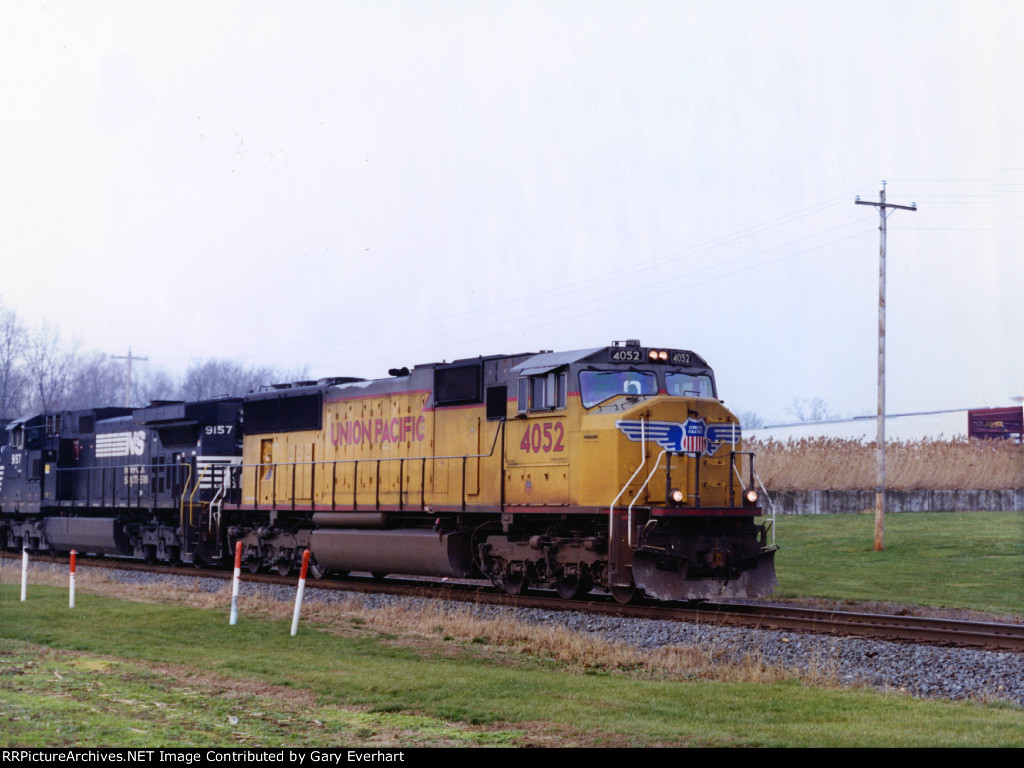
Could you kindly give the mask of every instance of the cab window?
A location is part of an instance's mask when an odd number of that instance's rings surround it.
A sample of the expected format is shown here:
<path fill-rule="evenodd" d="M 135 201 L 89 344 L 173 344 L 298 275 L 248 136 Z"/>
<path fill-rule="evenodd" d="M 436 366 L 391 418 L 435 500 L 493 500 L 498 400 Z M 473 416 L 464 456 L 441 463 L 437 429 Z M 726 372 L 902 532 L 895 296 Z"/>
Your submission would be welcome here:
<path fill-rule="evenodd" d="M 672 396 L 686 396 L 706 398 L 714 398 L 713 384 L 710 376 L 701 374 L 692 374 L 667 372 L 666 377 L 666 392 Z"/>
<path fill-rule="evenodd" d="M 518 382 L 518 395 L 517 400 L 518 412 L 523 413 L 530 411 L 564 409 L 566 405 L 566 394 L 567 374 L 564 370 L 557 373 L 549 373 L 535 376 L 521 377 Z"/>
<path fill-rule="evenodd" d="M 620 371 L 580 371 L 581 400 L 585 408 L 590 408 L 617 396 L 652 396 L 658 394 L 657 378 L 654 372 L 618 370 Z"/>

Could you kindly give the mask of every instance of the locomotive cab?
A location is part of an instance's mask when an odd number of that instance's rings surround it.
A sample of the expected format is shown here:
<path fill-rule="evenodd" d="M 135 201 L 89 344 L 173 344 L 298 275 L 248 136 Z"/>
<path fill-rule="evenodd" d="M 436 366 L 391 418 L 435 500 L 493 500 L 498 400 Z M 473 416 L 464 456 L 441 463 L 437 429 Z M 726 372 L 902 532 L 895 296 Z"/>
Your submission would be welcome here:
<path fill-rule="evenodd" d="M 676 600 L 760 596 L 770 592 L 774 584 L 774 545 L 768 545 L 769 527 L 758 523 L 753 456 L 742 450 L 739 420 L 718 400 L 713 371 L 702 358 L 690 351 L 641 347 L 637 341 L 570 353 L 541 353 L 510 369 L 518 375 L 516 412 L 509 424 L 505 509 L 517 512 L 505 538 L 491 536 L 489 553 L 501 561 L 498 582 L 514 589 L 524 580 L 559 585 L 596 584 L 626 599 L 639 590 L 657 599 Z M 540 508 L 562 506 L 565 512 L 562 523 L 542 519 Z M 526 550 L 543 548 L 543 556 Z"/>

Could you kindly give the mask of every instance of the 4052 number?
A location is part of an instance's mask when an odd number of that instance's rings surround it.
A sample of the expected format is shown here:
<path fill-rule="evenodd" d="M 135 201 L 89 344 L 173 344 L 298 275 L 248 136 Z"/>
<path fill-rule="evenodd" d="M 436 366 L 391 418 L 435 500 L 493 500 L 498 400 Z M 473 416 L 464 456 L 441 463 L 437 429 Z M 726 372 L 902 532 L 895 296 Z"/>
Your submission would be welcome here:
<path fill-rule="evenodd" d="M 522 450 L 529 453 L 552 452 L 563 452 L 564 427 L 561 422 L 535 422 L 527 426 L 520 444 Z"/>

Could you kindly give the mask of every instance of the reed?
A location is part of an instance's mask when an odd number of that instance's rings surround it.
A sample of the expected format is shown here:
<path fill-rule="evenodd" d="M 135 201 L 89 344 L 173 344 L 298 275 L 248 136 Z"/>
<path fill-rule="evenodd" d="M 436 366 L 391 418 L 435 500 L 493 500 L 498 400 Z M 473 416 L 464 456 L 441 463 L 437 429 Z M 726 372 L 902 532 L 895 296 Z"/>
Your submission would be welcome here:
<path fill-rule="evenodd" d="M 886 446 L 886 487 L 895 490 L 989 490 L 1024 489 L 1024 446 L 1005 440 L 983 440 L 962 438 L 950 440 L 893 441 Z M 757 453 L 756 465 L 758 473 L 768 490 L 859 490 L 875 488 L 876 462 L 875 442 L 820 437 L 781 441 L 747 441 L 747 447 Z"/>

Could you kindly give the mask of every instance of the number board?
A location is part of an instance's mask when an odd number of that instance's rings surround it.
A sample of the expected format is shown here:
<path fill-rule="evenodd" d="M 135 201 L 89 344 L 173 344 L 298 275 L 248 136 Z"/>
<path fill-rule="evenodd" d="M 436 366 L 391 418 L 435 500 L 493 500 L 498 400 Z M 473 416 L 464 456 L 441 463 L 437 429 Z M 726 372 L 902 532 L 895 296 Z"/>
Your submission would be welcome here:
<path fill-rule="evenodd" d="M 649 361 L 647 349 L 631 348 L 611 348 L 608 353 L 610 362 L 621 363 L 641 363 Z M 669 357 L 667 362 L 674 365 L 688 365 L 696 363 L 695 356 L 692 352 L 677 350 L 667 350 Z"/>
<path fill-rule="evenodd" d="M 647 360 L 641 350 L 634 348 L 615 348 L 609 351 L 609 358 L 611 362 L 628 363 L 642 362 Z"/>

